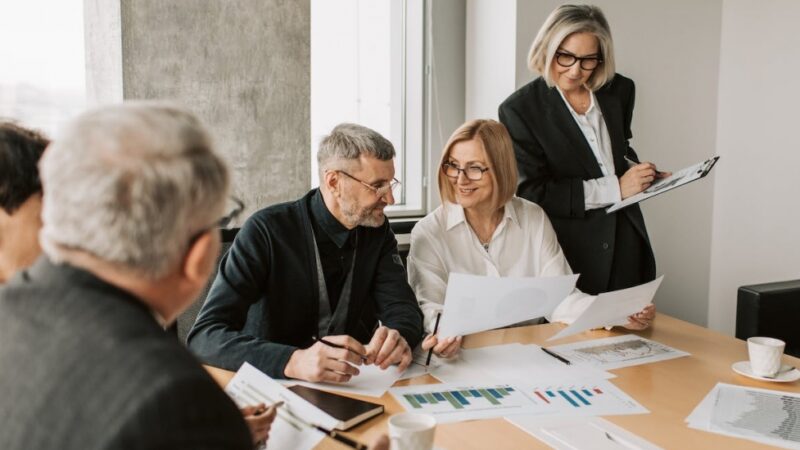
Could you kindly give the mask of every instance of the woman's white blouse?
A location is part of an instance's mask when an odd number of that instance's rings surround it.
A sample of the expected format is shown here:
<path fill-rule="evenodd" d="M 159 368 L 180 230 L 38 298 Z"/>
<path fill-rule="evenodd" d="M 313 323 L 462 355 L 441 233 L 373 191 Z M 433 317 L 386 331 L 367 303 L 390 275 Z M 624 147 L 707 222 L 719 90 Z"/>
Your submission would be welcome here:
<path fill-rule="evenodd" d="M 504 206 L 504 215 L 493 236 L 486 251 L 466 220 L 463 208 L 456 204 L 446 203 L 422 219 L 412 230 L 408 266 L 409 282 L 415 293 L 425 317 L 425 327 L 427 331 L 433 330 L 436 314 L 442 310 L 449 272 L 499 277 L 532 277 L 568 275 L 572 272 L 557 240 L 556 235 L 546 214 L 539 206 L 522 198 L 514 197 Z M 556 309 L 548 320 L 571 323 L 591 304 L 595 297 L 575 289 Z"/>

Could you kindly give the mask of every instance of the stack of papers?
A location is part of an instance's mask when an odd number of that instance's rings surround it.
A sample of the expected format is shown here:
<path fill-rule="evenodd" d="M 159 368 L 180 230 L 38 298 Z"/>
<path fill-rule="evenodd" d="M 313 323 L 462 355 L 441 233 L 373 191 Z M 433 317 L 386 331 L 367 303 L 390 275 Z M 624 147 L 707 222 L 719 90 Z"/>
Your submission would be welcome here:
<path fill-rule="evenodd" d="M 687 356 L 690 354 L 657 342 L 634 335 L 624 335 L 550 347 L 548 349 L 574 363 L 584 363 L 603 370 L 610 370 L 625 367 L 650 363 Z"/>
<path fill-rule="evenodd" d="M 705 431 L 746 439 L 765 444 L 792 449 L 800 449 L 800 428 L 797 423 L 797 418 L 800 413 L 800 394 L 718 383 L 686 419 L 689 427 Z"/>
<path fill-rule="evenodd" d="M 339 384 L 329 383 L 320 383 L 292 380 L 285 381 L 284 384 L 291 385 L 301 385 L 327 391 L 338 392 L 375 397 L 380 397 L 397 381 L 403 377 L 403 372 L 399 371 L 397 366 L 393 365 L 384 370 L 376 365 L 362 365 L 357 367 L 360 372 L 358 376 L 354 376 L 346 383 Z"/>

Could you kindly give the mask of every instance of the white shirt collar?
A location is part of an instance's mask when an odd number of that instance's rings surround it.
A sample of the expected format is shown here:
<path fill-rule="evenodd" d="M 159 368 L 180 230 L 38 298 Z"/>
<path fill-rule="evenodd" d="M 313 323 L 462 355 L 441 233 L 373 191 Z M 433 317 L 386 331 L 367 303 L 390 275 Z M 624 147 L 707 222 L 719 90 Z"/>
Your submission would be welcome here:
<path fill-rule="evenodd" d="M 449 231 L 456 226 L 462 223 L 466 223 L 464 208 L 457 204 L 448 202 L 445 202 L 444 206 L 446 213 L 445 229 Z M 517 214 L 512 201 L 510 199 L 504 206 L 504 210 L 502 222 L 508 220 L 510 220 L 519 226 L 519 222 Z"/>

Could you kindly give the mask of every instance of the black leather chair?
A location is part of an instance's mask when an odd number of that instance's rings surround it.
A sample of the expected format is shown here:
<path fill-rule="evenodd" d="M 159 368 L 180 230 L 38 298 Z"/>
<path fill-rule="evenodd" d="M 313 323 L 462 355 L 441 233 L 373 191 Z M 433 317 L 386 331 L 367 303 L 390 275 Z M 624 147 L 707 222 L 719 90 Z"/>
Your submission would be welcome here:
<path fill-rule="evenodd" d="M 234 228 L 232 229 L 225 229 L 221 230 L 221 238 L 222 244 L 219 258 L 211 275 L 203 291 L 189 308 L 179 316 L 171 331 L 175 332 L 179 340 L 185 344 L 189 332 L 194 323 L 201 308 L 204 303 L 213 282 L 217 275 L 219 264 L 219 260 L 230 248 L 240 228 Z"/>
<path fill-rule="evenodd" d="M 767 336 L 783 340 L 786 344 L 785 352 L 793 356 L 800 357 L 800 291 L 800 280 L 792 280 L 745 286 L 741 286 L 738 290 L 736 321 L 736 337 L 744 340 L 753 336 Z"/>

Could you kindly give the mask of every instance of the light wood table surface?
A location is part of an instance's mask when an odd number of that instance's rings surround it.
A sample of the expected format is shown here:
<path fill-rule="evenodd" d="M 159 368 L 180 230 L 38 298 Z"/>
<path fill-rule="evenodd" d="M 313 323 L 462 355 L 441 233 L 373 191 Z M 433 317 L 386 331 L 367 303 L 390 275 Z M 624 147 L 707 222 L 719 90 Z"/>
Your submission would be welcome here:
<path fill-rule="evenodd" d="M 610 381 L 652 412 L 648 414 L 621 416 L 608 416 L 604 418 L 666 449 L 717 448 L 729 450 L 773 447 L 759 445 L 754 442 L 691 429 L 683 421 L 713 387 L 719 382 L 800 393 L 800 382 L 788 383 L 760 382 L 732 372 L 731 365 L 735 362 L 747 359 L 746 343 L 741 340 L 659 313 L 650 329 L 633 333 L 690 353 L 691 356 L 649 364 L 612 370 L 618 376 Z M 448 450 L 467 449 L 515 450 L 525 448 L 549 448 L 545 444 L 502 419 L 492 419 L 437 425 L 435 447 Z M 464 348 L 471 348 L 510 343 L 532 343 L 545 346 L 545 340 L 564 326 L 559 324 L 548 324 L 483 332 L 464 338 Z M 403 410 L 390 394 L 386 393 L 382 398 L 352 396 L 364 400 L 383 403 L 386 413 L 350 430 L 347 434 L 365 443 L 371 443 L 380 433 L 387 433 L 387 418 Z M 616 327 L 613 331 L 595 330 L 557 341 L 560 344 L 632 333 Z M 234 373 L 217 368 L 205 367 L 223 387 L 232 377 Z M 397 382 L 395 386 L 438 383 L 436 379 L 428 376 Z M 327 437 L 317 448 L 322 449 L 341 449 L 348 448 Z M 800 368 L 800 359 L 784 355 L 784 362 Z"/>

